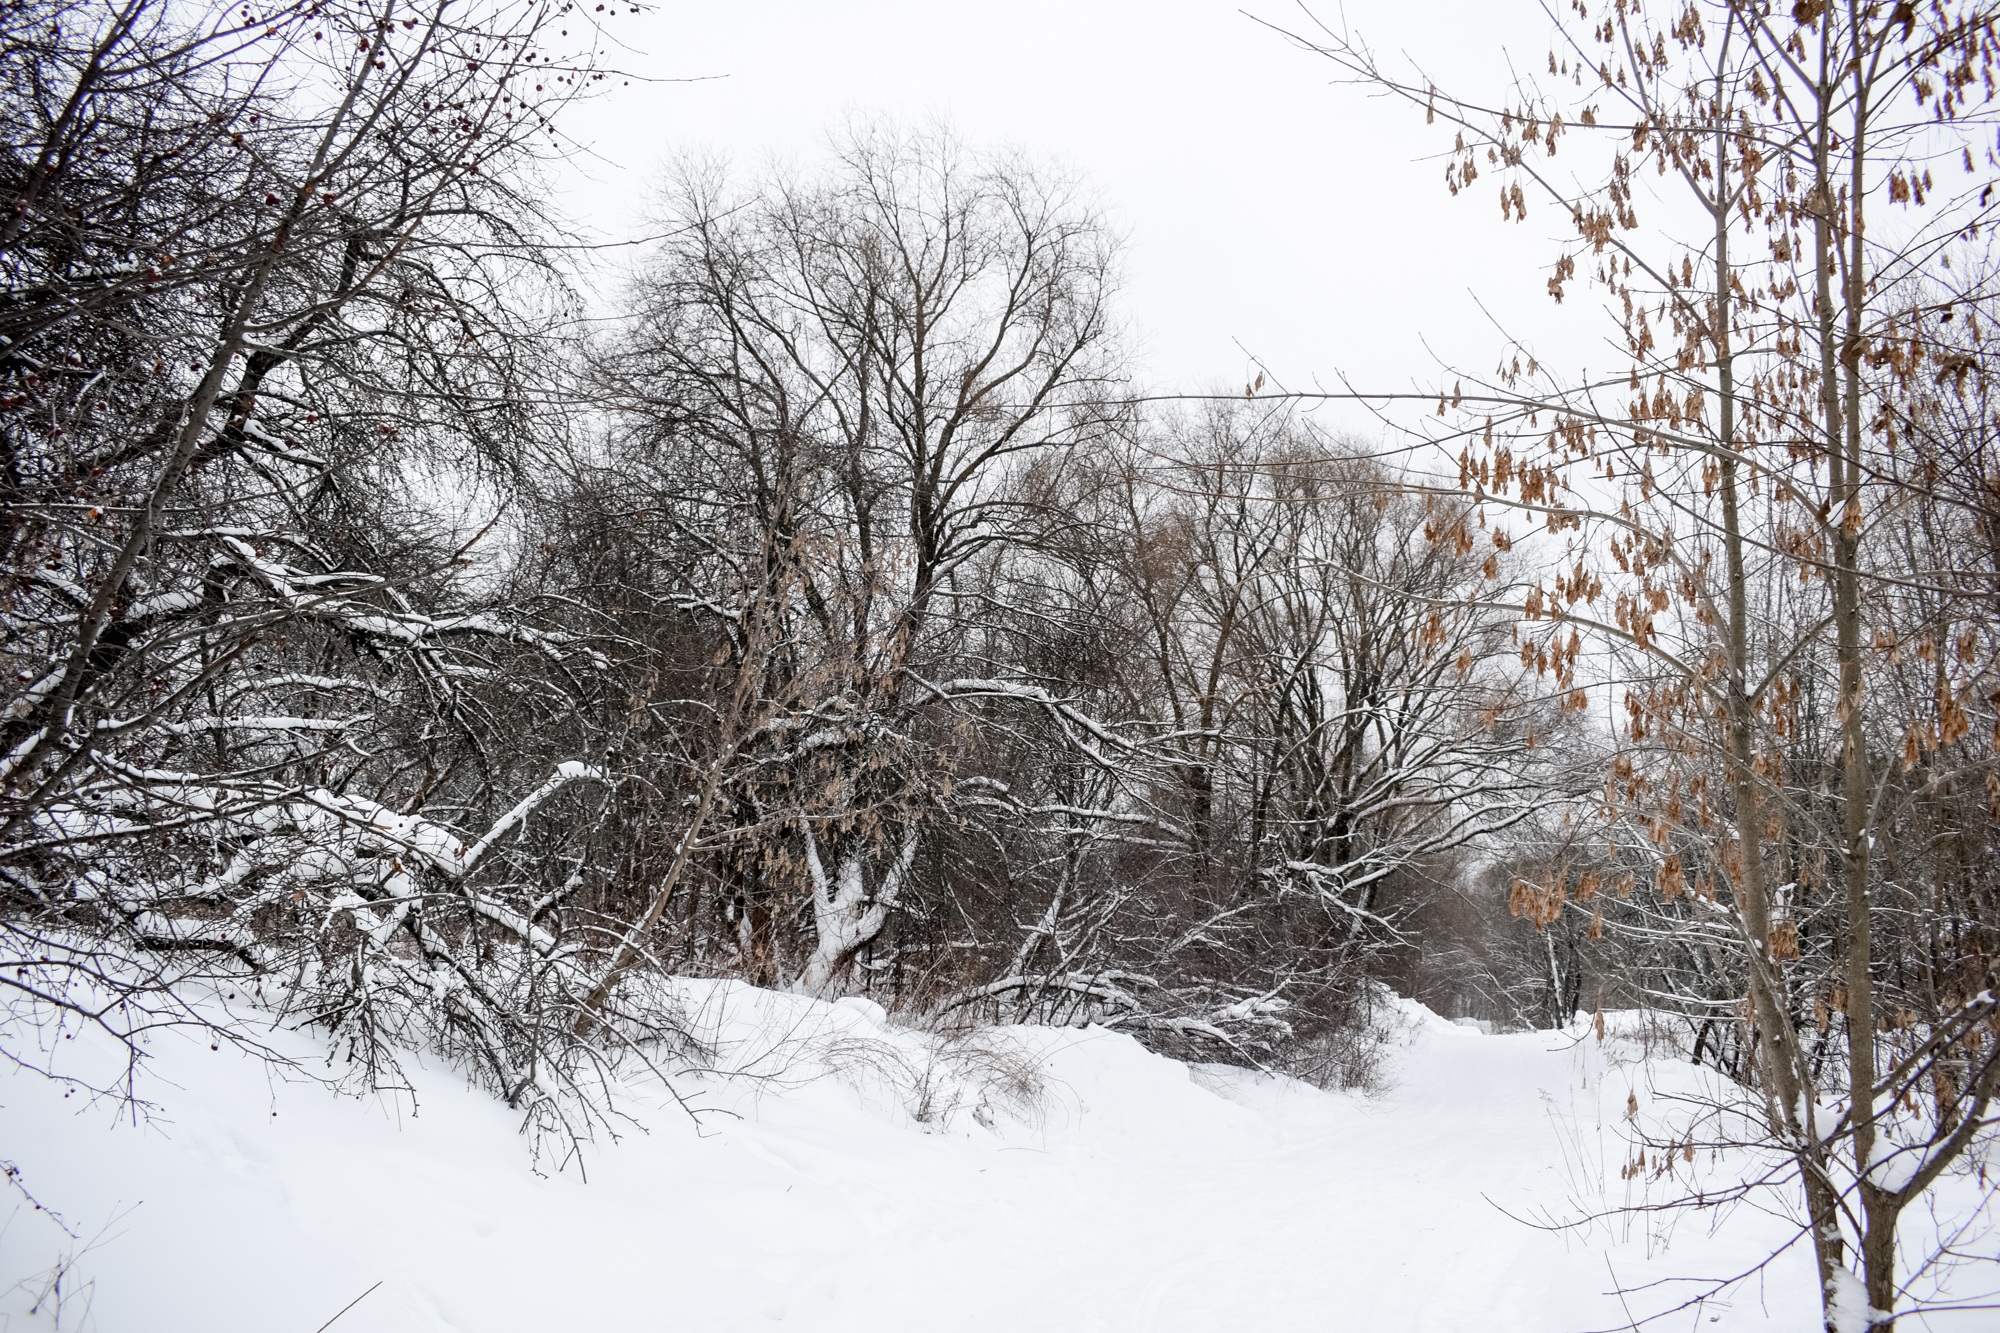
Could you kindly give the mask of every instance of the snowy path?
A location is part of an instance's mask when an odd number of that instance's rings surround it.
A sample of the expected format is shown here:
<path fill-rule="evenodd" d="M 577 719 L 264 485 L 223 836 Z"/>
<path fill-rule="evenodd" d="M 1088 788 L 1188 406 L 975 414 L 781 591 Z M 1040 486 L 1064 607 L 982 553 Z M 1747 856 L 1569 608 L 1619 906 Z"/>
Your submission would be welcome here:
<path fill-rule="evenodd" d="M 1625 1327 L 1605 1259 L 1626 1282 L 1725 1270 L 1779 1230 L 1778 1222 L 1739 1212 L 1722 1242 L 1683 1222 L 1670 1248 L 1599 1227 L 1589 1243 L 1512 1223 L 1497 1209 L 1561 1208 L 1575 1188 L 1621 1190 L 1619 1122 L 1629 1091 L 1651 1099 L 1644 1066 L 1606 1067 L 1606 1049 L 1551 1033 L 1485 1037 L 1420 1014 L 1382 1096 L 1339 1096 L 1235 1071 L 1187 1070 L 1113 1034 L 1020 1030 L 1045 1053 L 1048 1081 L 1037 1115 L 987 1129 L 961 1108 L 938 1133 L 913 1124 L 886 1081 L 850 1077 L 757 1092 L 712 1085 L 708 1138 L 663 1108 L 644 1115 L 653 1131 L 592 1150 L 587 1173 L 532 1174 L 510 1113 L 441 1074 L 423 1078 L 417 1118 L 299 1085 L 270 1090 L 258 1069 L 228 1054 L 161 1048 L 167 1126 L 106 1132 L 105 1118 L 24 1077 L 0 1084 L 0 1133 L 25 1182 L 87 1234 L 120 1217 L 73 1273 L 63 1325 L 126 1333 L 307 1333 L 379 1280 L 332 1332 L 635 1330 L 1025 1330 L 1086 1333 L 1245 1330 L 1548 1330 Z M 1808 1260 L 1793 1255 L 1757 1287 L 1659 1328 L 1810 1328 Z M 790 1009 L 891 1043 L 861 1011 L 736 990 L 751 1030 Z M 55 1233 L 23 1210 L 0 1236 L 5 1281 L 49 1267 Z M 27 1287 L 0 1301 L 6 1333 L 50 1324 L 25 1317 Z M 1568 1167 L 1582 1144 L 1592 1164 Z"/>

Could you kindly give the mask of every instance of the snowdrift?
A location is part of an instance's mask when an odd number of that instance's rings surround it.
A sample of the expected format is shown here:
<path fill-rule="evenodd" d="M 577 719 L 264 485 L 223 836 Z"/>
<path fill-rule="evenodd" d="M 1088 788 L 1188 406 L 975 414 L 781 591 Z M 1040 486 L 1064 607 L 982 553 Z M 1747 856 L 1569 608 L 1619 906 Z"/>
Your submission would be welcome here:
<path fill-rule="evenodd" d="M 1631 1126 L 1670 1115 L 1701 1072 L 1646 1050 L 1635 1020 L 1600 1044 L 1589 1030 L 1489 1036 L 1404 1002 L 1390 1090 L 1377 1096 L 1327 1093 L 1285 1078 L 1161 1059 L 1114 1031 L 1008 1028 L 945 1036 L 897 1026 L 863 999 L 826 1004 L 723 982 L 680 983 L 713 1058 L 673 1072 L 673 1093 L 635 1076 L 625 1098 L 632 1122 L 562 1162 L 530 1153 L 514 1114 L 449 1070 L 411 1063 L 408 1093 L 344 1099 L 313 1083 L 275 1081 L 264 1064 L 169 1033 L 154 1043 L 151 1118 L 138 1119 L 29 1075 L 0 1080 L 0 1128 L 20 1186 L 61 1220 L 15 1196 L 0 1241 L 0 1328 L 148 1333 L 353 1333 L 553 1333 L 558 1330 L 1085 1331 L 1611 1329 L 1700 1294 L 1696 1281 L 1748 1270 L 1791 1236 L 1782 1195 L 1759 1207 L 1623 1217 L 1558 1232 L 1527 1225 L 1663 1193 L 1657 1158 L 1632 1172 Z M 1802 1330 L 1817 1326 L 1810 1253 L 1796 1245 L 1742 1285 L 1657 1327 Z M 1955 1276 L 1961 1299 L 1992 1285 L 1993 1233 L 1978 1229 L 1961 1240 L 1972 1261 Z M 1720 1159 L 1676 1164 L 1675 1187 L 1743 1168 Z M 75 1069 L 111 1055 L 80 1036 L 58 1054 Z M 1936 1328 L 1991 1327 L 1989 1312 L 1932 1317 Z M 276 1034 L 302 1062 L 325 1058 L 308 1035 Z"/>

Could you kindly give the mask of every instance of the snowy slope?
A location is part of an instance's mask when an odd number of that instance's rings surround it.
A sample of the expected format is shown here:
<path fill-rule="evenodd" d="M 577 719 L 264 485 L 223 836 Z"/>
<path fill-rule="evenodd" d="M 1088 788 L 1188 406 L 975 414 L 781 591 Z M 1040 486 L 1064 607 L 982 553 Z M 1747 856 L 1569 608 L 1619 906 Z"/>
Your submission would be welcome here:
<path fill-rule="evenodd" d="M 312 1333 L 357 1295 L 336 1333 L 406 1330 L 869 1330 L 1547 1330 L 1628 1327 L 1631 1318 L 1611 1286 L 1735 1271 L 1788 1231 L 1781 1220 L 1741 1208 L 1711 1237 L 1712 1212 L 1649 1228 L 1638 1220 L 1556 1235 L 1507 1218 L 1625 1198 L 1623 1120 L 1634 1095 L 1644 1116 L 1695 1073 L 1576 1033 L 1483 1036 L 1406 1005 L 1408 1030 L 1386 1094 L 1338 1095 L 1243 1071 L 1177 1065 L 1107 1031 L 1009 1029 L 953 1046 L 889 1026 L 862 1000 L 830 1006 L 726 983 L 688 983 L 723 1065 L 751 1076 L 680 1075 L 676 1087 L 707 1108 L 700 1130 L 658 1089 L 631 1093 L 640 1130 L 591 1145 L 581 1166 L 537 1175 L 511 1113 L 446 1070 L 416 1071 L 416 1101 L 337 1099 L 315 1084 L 272 1085 L 260 1065 L 169 1036 L 156 1049 L 156 1121 L 135 1127 L 31 1077 L 0 1081 L 0 1151 L 87 1242 L 74 1245 L 22 1204 L 0 1237 L 1 1329 L 51 1328 L 50 1303 L 28 1316 L 60 1254 L 69 1251 L 60 1326 L 120 1333 Z M 1813 1328 L 1810 1255 L 1794 1250 L 1753 1283 L 1659 1327 L 1729 1330 Z M 1631 1299 L 1635 1314 L 1680 1300 L 1671 1284 Z"/>

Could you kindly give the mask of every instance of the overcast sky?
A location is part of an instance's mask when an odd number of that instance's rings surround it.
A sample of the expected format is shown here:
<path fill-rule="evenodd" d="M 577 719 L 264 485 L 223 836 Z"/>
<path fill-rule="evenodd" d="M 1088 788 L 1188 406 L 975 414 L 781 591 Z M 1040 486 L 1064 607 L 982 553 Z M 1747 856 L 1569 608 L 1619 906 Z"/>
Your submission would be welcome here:
<path fill-rule="evenodd" d="M 829 132 L 853 115 L 948 120 L 967 141 L 1011 146 L 1054 158 L 1079 175 L 1126 237 L 1124 307 L 1144 381 L 1167 390 L 1242 386 L 1253 353 L 1289 388 L 1336 387 L 1342 373 L 1371 386 L 1434 386 L 1439 357 L 1490 371 L 1502 340 L 1482 306 L 1541 349 L 1588 361 L 1605 325 L 1552 307 L 1544 282 L 1568 222 L 1542 207 L 1522 226 L 1502 222 L 1490 177 L 1453 199 L 1441 179 L 1449 134 L 1406 107 L 1333 82 L 1337 71 L 1224 0 L 1025 0 L 1001 7 L 914 0 L 752 0 L 696 5 L 667 0 L 647 14 L 619 17 L 609 29 L 632 47 L 616 61 L 650 76 L 704 81 L 630 85 L 573 113 L 568 126 L 596 155 L 565 193 L 568 209 L 606 236 L 644 234 L 643 207 L 664 161 L 688 149 L 724 153 L 748 173 L 777 158 L 807 167 L 824 153 Z M 1545 63 L 1548 46 L 1540 10 L 1514 1 L 1415 5 L 1349 0 L 1343 19 L 1386 57 L 1418 59 L 1439 83 L 1499 96 L 1509 81 L 1509 64 Z M 1249 11 L 1284 27 L 1312 21 L 1287 0 L 1252 0 Z M 1342 8 L 1327 4 L 1313 12 L 1331 26 L 1343 22 Z"/>

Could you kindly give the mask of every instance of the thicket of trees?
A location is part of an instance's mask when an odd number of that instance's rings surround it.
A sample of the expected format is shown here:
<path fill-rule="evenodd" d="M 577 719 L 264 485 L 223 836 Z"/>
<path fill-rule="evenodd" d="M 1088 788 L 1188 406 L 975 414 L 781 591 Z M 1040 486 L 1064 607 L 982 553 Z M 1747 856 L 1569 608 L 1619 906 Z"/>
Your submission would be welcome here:
<path fill-rule="evenodd" d="M 529 476 L 528 442 L 555 429 L 564 290 L 532 192 L 537 138 L 590 65 L 545 49 L 554 22 L 532 6 L 478 18 L 333 5 L 254 7 L 203 18 L 130 2 L 7 5 L 5 295 L 0 314 L 7 519 L 5 777 L 6 991 L 27 1032 L 74 1019 L 135 1039 L 151 1024 L 189 1019 L 187 982 L 248 991 L 330 1032 L 348 1057 L 375 1071 L 397 1043 L 428 1039 L 465 1052 L 511 1101 L 551 1095 L 580 1072 L 550 1028 L 545 992 L 567 990 L 579 962 L 541 923 L 592 857 L 603 773 L 586 763 L 607 659 L 562 623 L 568 608 L 499 567 L 472 579 L 481 539 L 449 497 L 497 497 Z"/>
<path fill-rule="evenodd" d="M 744 186 L 695 174 L 673 196 L 679 233 L 640 275 L 634 320 L 592 360 L 614 426 L 570 455 L 544 489 L 549 575 L 616 610 L 630 713 L 614 746 L 665 795 L 672 849 L 632 881 L 645 916 L 678 923 L 654 946 L 667 966 L 731 969 L 765 983 L 864 992 L 924 1010 L 1054 1022 L 1113 1021 L 1172 1048 L 1267 1060 L 1349 1021 L 1401 915 L 1462 850 L 1522 817 L 1531 754 L 1512 685 L 1506 617 L 1484 597 L 1468 544 L 1431 540 L 1440 521 L 1357 454 L 1304 434 L 1285 410 L 1218 404 L 1172 413 L 1142 410 L 1125 379 L 1108 307 L 1115 255 L 1104 227 L 1068 184 L 1026 161 L 973 154 L 947 137 L 866 132 L 823 175 Z"/>
<path fill-rule="evenodd" d="M 440 1044 L 544 1124 L 595 1113 L 609 1068 L 677 1035 L 656 979 L 678 969 L 882 998 L 916 1013 L 1121 1025 L 1170 1050 L 1322 1069 L 1331 1078 L 1415 907 L 1528 812 L 1550 728 L 1520 684 L 1510 612 L 1486 588 L 1466 506 L 1422 503 L 1389 472 L 1268 405 L 1142 406 L 1116 340 L 1114 239 L 1072 183 L 1035 164 L 930 136 L 864 130 L 820 173 L 750 182 L 690 171 L 673 193 L 674 235 L 644 262 L 613 333 L 582 338 L 560 226 L 535 203 L 563 103 L 602 78 L 584 11 L 249 7 L 210 17 L 88 0 L 8 6 L 3 430 L 7 487 L 4 983 L 18 1034 L 96 1023 L 132 1045 L 156 1023 L 205 1023 L 247 1040 L 198 995 L 248 998 L 326 1032 L 361 1082 L 391 1078 L 399 1048 Z M 7 1054 L 64 1075 L 31 1039 Z"/>
<path fill-rule="evenodd" d="M 1075 184 L 1041 164 L 928 134 L 859 130 L 817 171 L 750 179 L 689 167 L 668 193 L 671 233 L 640 265 L 607 332 L 579 333 L 576 253 L 536 200 L 567 101 L 609 77 L 594 56 L 601 10 L 296 3 L 203 16 L 127 0 L 13 0 L 1 6 L 0 437 L 3 447 L 0 919 L 10 1058 L 66 1077 L 48 1036 L 95 1023 L 141 1054 L 148 1027 L 189 1022 L 247 1042 L 227 1009 L 245 998 L 324 1031 L 360 1082 L 392 1079 L 398 1049 L 441 1046 L 543 1126 L 603 1113 L 610 1072 L 681 1040 L 660 978 L 689 971 L 875 998 L 915 1016 L 1118 1025 L 1165 1050 L 1341 1078 L 1383 981 L 1456 1015 L 1554 1026 L 1589 1008 L 1647 1002 L 1685 1019 L 1692 1055 L 1734 1078 L 1800 1185 L 1833 1316 L 1898 1306 L 1896 1222 L 1989 1122 L 2000 1073 L 1996 1027 L 2000 467 L 1982 341 L 1992 326 L 1987 109 L 1996 16 L 1980 5 L 1577 7 L 1540 80 L 1488 107 L 1385 72 L 1359 43 L 1318 31 L 1311 47 L 1451 129 L 1450 192 L 1496 177 L 1505 219 L 1551 203 L 1577 230 L 1546 279 L 1553 298 L 1596 289 L 1620 326 L 1630 365 L 1588 384 L 1509 354 L 1498 376 L 1453 375 L 1418 420 L 1379 399 L 1395 454 L 1317 428 L 1263 385 L 1163 404 L 1133 382 L 1118 339 L 1116 241 Z"/>

